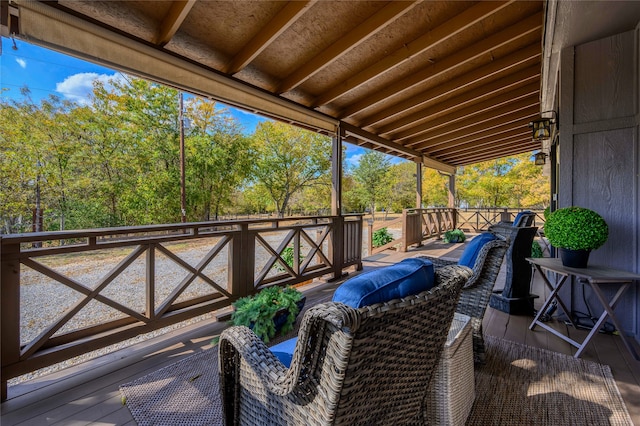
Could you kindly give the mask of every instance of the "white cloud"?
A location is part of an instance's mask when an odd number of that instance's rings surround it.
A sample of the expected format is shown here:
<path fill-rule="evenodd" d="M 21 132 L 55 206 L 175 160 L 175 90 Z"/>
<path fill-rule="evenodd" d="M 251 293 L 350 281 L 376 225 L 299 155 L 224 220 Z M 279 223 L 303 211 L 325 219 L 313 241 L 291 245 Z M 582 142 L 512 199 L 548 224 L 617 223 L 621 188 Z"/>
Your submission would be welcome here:
<path fill-rule="evenodd" d="M 16 58 L 16 62 L 18 63 L 21 68 L 26 69 L 27 63 L 24 59 L 20 58 Z"/>
<path fill-rule="evenodd" d="M 363 155 L 364 154 L 354 154 L 356 155 L 352 155 L 346 158 L 346 162 L 349 167 L 354 167 L 358 166 L 359 163 Z"/>
<path fill-rule="evenodd" d="M 103 83 L 108 90 L 110 86 L 109 80 L 121 80 L 125 79 L 119 74 L 112 74 L 112 75 L 92 73 L 78 73 L 65 78 L 65 80 L 56 84 L 56 91 L 62 94 L 66 99 L 83 104 L 87 104 L 93 91 L 93 86 L 95 81 L 99 81 Z"/>

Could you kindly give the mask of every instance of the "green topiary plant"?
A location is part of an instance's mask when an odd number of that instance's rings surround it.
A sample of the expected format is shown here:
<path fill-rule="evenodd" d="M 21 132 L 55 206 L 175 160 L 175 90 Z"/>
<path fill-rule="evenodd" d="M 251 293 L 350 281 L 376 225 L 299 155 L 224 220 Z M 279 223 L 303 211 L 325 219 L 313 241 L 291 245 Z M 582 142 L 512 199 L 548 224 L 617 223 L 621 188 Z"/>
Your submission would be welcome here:
<path fill-rule="evenodd" d="M 443 238 L 445 243 L 461 243 L 465 241 L 466 237 L 463 231 L 459 229 L 455 229 L 453 230 L 449 230 L 444 233 L 444 237 Z"/>
<path fill-rule="evenodd" d="M 234 311 L 231 318 L 233 325 L 243 325 L 252 329 L 254 333 L 266 343 L 275 336 L 277 330 L 276 317 L 280 315 L 287 318 L 282 321 L 281 333 L 286 333 L 292 329 L 298 314 L 304 303 L 302 293 L 292 287 L 285 287 L 273 286 L 264 289 L 255 295 L 241 298 L 233 303 Z"/>
<path fill-rule="evenodd" d="M 572 250 L 593 250 L 598 248 L 604 244 L 608 237 L 608 226 L 604 219 L 595 211 L 585 208 L 573 206 L 560 209 L 549 214 L 544 226 L 545 235 L 554 247 Z"/>
<path fill-rule="evenodd" d="M 384 227 L 374 232 L 372 238 L 373 247 L 380 247 L 390 242 L 394 239 L 386 227 Z"/>

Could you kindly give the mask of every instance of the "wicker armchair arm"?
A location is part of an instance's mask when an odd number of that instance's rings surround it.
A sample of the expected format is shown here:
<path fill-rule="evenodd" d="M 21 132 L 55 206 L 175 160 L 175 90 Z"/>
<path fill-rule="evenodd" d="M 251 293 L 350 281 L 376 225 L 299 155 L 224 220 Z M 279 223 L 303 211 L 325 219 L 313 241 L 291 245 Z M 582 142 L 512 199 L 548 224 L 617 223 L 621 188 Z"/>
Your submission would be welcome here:
<path fill-rule="evenodd" d="M 459 277 L 464 277 L 465 281 L 469 280 L 473 276 L 473 271 L 471 268 L 455 263 L 439 267 L 436 267 L 435 271 L 436 281 L 435 285 L 440 285 L 444 283 L 453 280 L 457 280 L 461 278 Z"/>
<path fill-rule="evenodd" d="M 355 310 L 343 304 L 330 302 L 312 306 L 305 314 L 299 329 L 297 346 L 302 349 L 295 351 L 290 368 L 285 367 L 281 362 L 270 350 L 265 343 L 248 328 L 243 326 L 230 327 L 221 334 L 220 341 L 219 371 L 230 371 L 230 364 L 223 368 L 225 364 L 234 363 L 238 368 L 240 358 L 253 370 L 267 389 L 272 393 L 279 396 L 288 395 L 298 387 L 305 386 L 310 378 L 309 374 L 303 371 L 305 366 L 303 360 L 310 355 L 306 352 L 314 347 L 314 342 L 322 338 L 322 334 L 328 323 L 336 328 L 354 330 L 359 326 Z M 231 359 L 237 355 L 238 359 Z"/>

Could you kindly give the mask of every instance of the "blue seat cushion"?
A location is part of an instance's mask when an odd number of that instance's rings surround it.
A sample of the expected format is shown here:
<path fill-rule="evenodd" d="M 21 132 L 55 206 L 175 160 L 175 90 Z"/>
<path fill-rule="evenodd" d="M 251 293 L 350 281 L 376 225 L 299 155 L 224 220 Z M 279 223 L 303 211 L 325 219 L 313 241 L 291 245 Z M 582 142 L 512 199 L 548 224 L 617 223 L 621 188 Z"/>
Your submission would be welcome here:
<path fill-rule="evenodd" d="M 269 348 L 274 355 L 288 368 L 290 366 L 292 359 L 294 350 L 297 343 L 297 337 L 294 337 Z"/>
<path fill-rule="evenodd" d="M 432 262 L 426 259 L 408 258 L 396 264 L 361 274 L 346 281 L 336 289 L 332 300 L 343 303 L 354 308 L 358 308 L 407 296 L 431 289 L 434 284 L 434 268 Z"/>
<path fill-rule="evenodd" d="M 485 244 L 496 239 L 497 238 L 494 234 L 486 232 L 476 236 L 468 243 L 463 252 L 458 262 L 459 265 L 466 266 L 470 268 L 474 267 L 477 257 L 480 251 Z"/>

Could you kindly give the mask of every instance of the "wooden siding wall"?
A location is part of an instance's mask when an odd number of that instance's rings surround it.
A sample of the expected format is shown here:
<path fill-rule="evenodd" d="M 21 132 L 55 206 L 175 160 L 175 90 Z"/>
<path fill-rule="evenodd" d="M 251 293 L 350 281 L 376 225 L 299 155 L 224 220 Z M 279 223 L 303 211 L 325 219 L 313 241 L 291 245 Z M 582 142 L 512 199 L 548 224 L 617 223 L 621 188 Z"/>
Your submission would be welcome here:
<path fill-rule="evenodd" d="M 560 108 L 559 181 L 558 208 L 574 205 L 591 208 L 603 216 L 610 227 L 609 239 L 603 247 L 591 253 L 590 263 L 608 265 L 612 267 L 640 273 L 639 248 L 640 213 L 639 130 L 638 104 L 639 100 L 638 29 L 562 50 L 560 73 Z M 615 309 L 626 331 L 640 341 L 640 289 L 633 287 Z M 574 283 L 571 295 L 565 293 L 564 300 L 570 298 L 573 310 L 598 316 L 603 310 L 589 289 Z"/>

